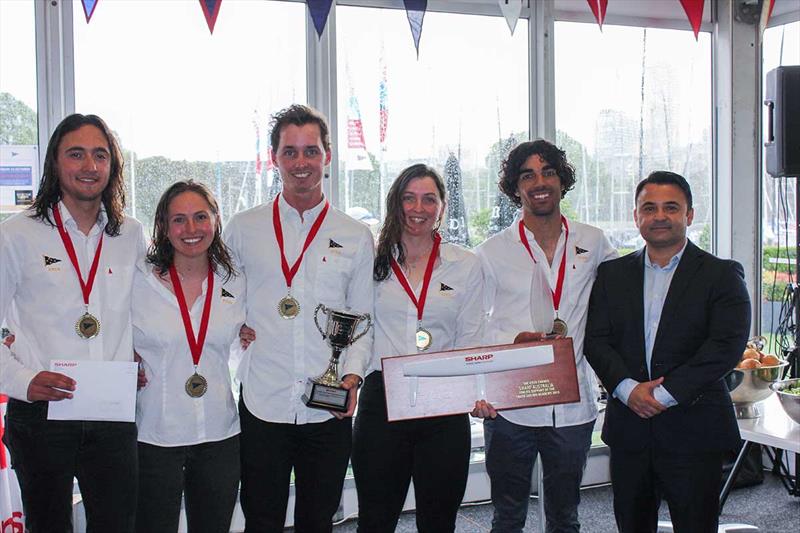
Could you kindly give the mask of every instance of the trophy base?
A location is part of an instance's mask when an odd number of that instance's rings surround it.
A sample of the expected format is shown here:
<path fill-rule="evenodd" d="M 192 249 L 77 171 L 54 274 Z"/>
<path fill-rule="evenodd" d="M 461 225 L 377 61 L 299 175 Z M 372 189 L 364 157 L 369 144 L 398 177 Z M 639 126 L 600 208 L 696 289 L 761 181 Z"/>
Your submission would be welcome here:
<path fill-rule="evenodd" d="M 348 409 L 349 390 L 336 386 L 327 385 L 316 382 L 313 378 L 308 378 L 305 391 L 301 398 L 304 403 L 307 407 L 345 413 Z"/>

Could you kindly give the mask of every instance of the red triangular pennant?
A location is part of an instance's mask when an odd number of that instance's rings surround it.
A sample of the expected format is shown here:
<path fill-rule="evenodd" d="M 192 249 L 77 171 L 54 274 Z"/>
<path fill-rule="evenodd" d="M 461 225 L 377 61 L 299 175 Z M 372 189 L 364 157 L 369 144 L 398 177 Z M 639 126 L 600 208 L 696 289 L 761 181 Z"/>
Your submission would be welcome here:
<path fill-rule="evenodd" d="M 607 9 L 608 0 L 587 0 L 590 7 L 595 18 L 599 25 L 601 30 L 605 17 Z"/>
<path fill-rule="evenodd" d="M 82 4 L 87 24 L 88 24 L 92 16 L 97 4 L 100 0 L 82 0 Z"/>
<path fill-rule="evenodd" d="M 213 34 L 215 25 L 220 8 L 222 0 L 199 0 L 202 9 L 211 34 Z"/>
<path fill-rule="evenodd" d="M 702 22 L 704 7 L 704 0 L 679 0 L 687 16 L 695 35 L 696 40 L 697 40 Z"/>
<path fill-rule="evenodd" d="M 762 8 L 760 20 L 759 25 L 760 35 L 763 36 L 763 33 L 767 27 L 768 23 L 773 11 L 775 3 L 775 0 L 769 0 L 768 4 L 766 0 L 764 0 L 762 4 Z"/>

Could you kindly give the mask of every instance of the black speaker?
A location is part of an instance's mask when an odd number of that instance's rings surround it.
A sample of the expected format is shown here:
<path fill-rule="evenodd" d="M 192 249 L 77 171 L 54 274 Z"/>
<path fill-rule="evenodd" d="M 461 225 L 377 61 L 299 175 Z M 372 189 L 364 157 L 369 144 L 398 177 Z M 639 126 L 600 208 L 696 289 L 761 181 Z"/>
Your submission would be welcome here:
<path fill-rule="evenodd" d="M 767 138 L 765 142 L 766 152 L 766 168 L 768 173 L 774 177 L 782 177 L 787 176 L 800 177 L 800 66 L 783 66 L 774 69 L 767 73 L 766 82 L 766 96 L 765 100 L 767 125 Z"/>

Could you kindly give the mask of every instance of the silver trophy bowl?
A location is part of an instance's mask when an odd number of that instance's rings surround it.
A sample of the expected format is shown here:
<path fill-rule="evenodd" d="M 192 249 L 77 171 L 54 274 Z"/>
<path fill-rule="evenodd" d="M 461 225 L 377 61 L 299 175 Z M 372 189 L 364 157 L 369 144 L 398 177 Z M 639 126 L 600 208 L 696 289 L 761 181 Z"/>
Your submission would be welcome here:
<path fill-rule="evenodd" d="M 775 392 L 779 399 L 782 406 L 786 413 L 795 423 L 800 424 L 800 395 L 796 394 L 790 394 L 784 390 L 790 388 L 795 388 L 800 387 L 800 378 L 796 378 L 774 382 L 770 387 Z"/>
<path fill-rule="evenodd" d="M 762 415 L 761 409 L 757 404 L 770 396 L 774 392 L 769 386 L 780 380 L 784 369 L 789 363 L 782 360 L 778 365 L 751 369 L 734 369 L 725 377 L 735 409 L 737 418 L 741 419 L 756 418 Z"/>

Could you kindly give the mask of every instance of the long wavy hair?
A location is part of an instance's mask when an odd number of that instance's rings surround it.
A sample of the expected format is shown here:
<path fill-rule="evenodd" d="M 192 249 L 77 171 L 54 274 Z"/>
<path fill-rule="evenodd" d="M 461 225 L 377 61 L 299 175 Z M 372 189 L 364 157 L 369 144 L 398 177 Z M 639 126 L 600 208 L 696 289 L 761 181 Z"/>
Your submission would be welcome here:
<path fill-rule="evenodd" d="M 215 273 L 220 274 L 224 273 L 226 281 L 237 274 L 228 249 L 221 237 L 221 224 L 220 211 L 216 200 L 210 190 L 204 184 L 189 180 L 174 182 L 161 196 L 156 209 L 152 239 L 147 255 L 147 262 L 155 266 L 160 275 L 165 275 L 173 264 L 175 251 L 173 246 L 168 237 L 169 219 L 169 207 L 173 199 L 185 192 L 192 192 L 201 196 L 208 204 L 215 219 L 214 237 L 207 251 L 209 262 Z"/>
<path fill-rule="evenodd" d="M 522 202 L 517 193 L 518 184 L 522 166 L 531 155 L 539 155 L 544 161 L 555 169 L 560 180 L 561 190 L 561 198 L 565 197 L 568 191 L 573 189 L 576 182 L 575 169 L 566 159 L 566 152 L 560 149 L 555 145 L 543 139 L 521 143 L 511 151 L 503 162 L 499 174 L 500 178 L 498 185 L 501 191 L 506 194 L 515 206 L 521 207 Z"/>
<path fill-rule="evenodd" d="M 382 281 L 388 278 L 391 268 L 390 264 L 394 247 L 398 250 L 397 263 L 405 264 L 405 252 L 401 240 L 404 223 L 404 215 L 402 203 L 402 196 L 411 181 L 418 178 L 430 177 L 434 181 L 441 201 L 445 203 L 446 193 L 445 185 L 442 178 L 436 170 L 424 164 L 415 164 L 403 170 L 393 183 L 388 191 L 386 201 L 386 216 L 379 235 L 376 256 L 374 262 L 373 277 L 375 281 Z M 433 231 L 438 233 L 438 222 Z"/>
<path fill-rule="evenodd" d="M 30 208 L 30 216 L 55 226 L 50 213 L 63 196 L 59 180 L 57 164 L 59 146 L 64 136 L 86 125 L 91 125 L 101 131 L 109 145 L 110 159 L 110 172 L 109 181 L 102 194 L 102 202 L 106 212 L 107 222 L 104 231 L 110 236 L 118 236 L 124 219 L 124 210 L 126 203 L 125 189 L 123 177 L 124 159 L 118 141 L 107 125 L 100 117 L 93 115 L 72 114 L 63 119 L 54 131 L 48 143 L 42 175 L 37 196 Z"/>

